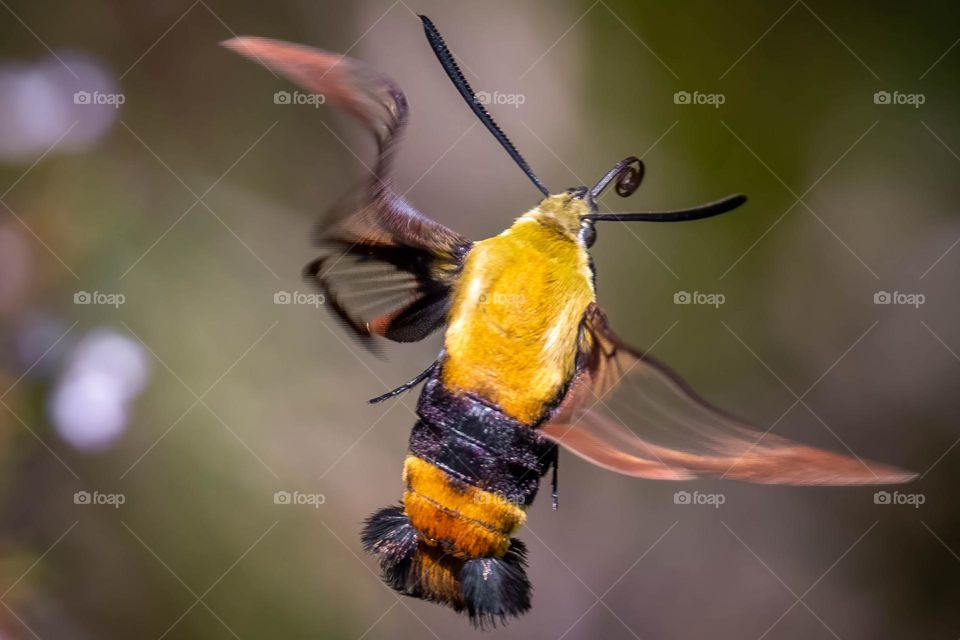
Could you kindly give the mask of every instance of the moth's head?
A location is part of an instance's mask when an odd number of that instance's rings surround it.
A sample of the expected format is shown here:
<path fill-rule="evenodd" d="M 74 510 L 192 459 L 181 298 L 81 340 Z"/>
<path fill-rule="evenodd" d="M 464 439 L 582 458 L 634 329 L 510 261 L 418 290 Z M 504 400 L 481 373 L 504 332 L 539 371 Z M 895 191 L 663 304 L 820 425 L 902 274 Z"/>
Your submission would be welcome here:
<path fill-rule="evenodd" d="M 556 227 L 566 236 L 572 239 L 579 237 L 585 218 L 591 211 L 590 204 L 571 190 L 551 195 L 543 199 L 532 212 L 533 217 L 541 223 Z"/>
<path fill-rule="evenodd" d="M 747 200 L 744 195 L 734 195 L 709 203 L 691 208 L 660 212 L 624 213 L 600 213 L 596 202 L 609 185 L 613 184 L 618 196 L 627 197 L 633 194 L 641 184 L 644 174 L 644 165 L 638 158 L 631 156 L 619 162 L 592 187 L 581 186 L 568 189 L 563 193 L 546 197 L 538 207 L 538 211 L 547 212 L 542 214 L 560 226 L 564 232 L 580 241 L 586 248 L 590 248 L 596 240 L 595 222 L 602 221 L 634 222 L 639 221 L 670 222 L 697 220 L 721 214 L 739 207 Z"/>
<path fill-rule="evenodd" d="M 644 173 L 643 165 L 638 158 L 631 156 L 618 163 L 591 188 L 586 186 L 572 187 L 561 193 L 548 196 L 540 202 L 536 210 L 539 218 L 549 220 L 569 236 L 577 238 L 588 248 L 594 244 L 596 237 L 594 223 L 598 214 L 597 199 L 611 183 L 615 183 L 615 191 L 622 197 L 627 197 L 633 194 L 639 186 Z"/>

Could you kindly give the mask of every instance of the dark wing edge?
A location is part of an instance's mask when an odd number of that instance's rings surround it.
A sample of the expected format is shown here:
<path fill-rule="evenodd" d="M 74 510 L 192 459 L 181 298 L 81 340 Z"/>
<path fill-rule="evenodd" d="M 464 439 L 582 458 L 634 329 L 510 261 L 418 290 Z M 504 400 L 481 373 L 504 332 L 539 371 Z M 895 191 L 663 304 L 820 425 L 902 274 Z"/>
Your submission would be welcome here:
<path fill-rule="evenodd" d="M 355 118 L 376 138 L 379 153 L 370 177 L 339 199 L 315 230 L 314 242 L 322 254 L 304 268 L 303 276 L 325 296 L 325 304 L 363 345 L 376 352 L 375 335 L 399 342 L 420 341 L 445 323 L 449 306 L 449 294 L 472 243 L 455 232 L 419 213 L 391 188 L 391 161 L 399 138 L 407 122 L 409 111 L 405 95 L 394 81 L 357 60 L 305 46 L 258 37 L 238 37 L 222 43 L 227 48 L 270 69 L 308 91 L 323 95 L 327 102 Z"/>
<path fill-rule="evenodd" d="M 703 475 L 763 484 L 828 485 L 896 484 L 914 479 L 916 474 L 889 466 L 806 446 L 758 429 L 710 404 L 696 393 L 678 374 L 661 362 L 626 345 L 611 331 L 604 312 L 594 303 L 585 311 L 581 343 L 581 368 L 551 419 L 543 427 L 544 435 L 579 456 L 599 466 L 625 475 L 653 479 L 685 480 Z"/>

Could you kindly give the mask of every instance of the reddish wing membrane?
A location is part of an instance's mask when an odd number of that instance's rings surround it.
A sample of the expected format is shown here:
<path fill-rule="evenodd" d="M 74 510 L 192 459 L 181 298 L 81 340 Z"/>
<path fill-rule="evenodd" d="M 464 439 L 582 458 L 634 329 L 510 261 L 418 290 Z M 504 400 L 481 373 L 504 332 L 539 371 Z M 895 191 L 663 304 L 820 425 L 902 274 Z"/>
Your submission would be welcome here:
<path fill-rule="evenodd" d="M 699 476 L 712 476 L 766 484 L 814 485 L 885 484 L 909 481 L 916 475 L 899 469 L 806 446 L 759 430 L 711 405 L 697 394 L 669 367 L 625 345 L 610 329 L 602 310 L 593 303 L 585 313 L 583 343 L 584 364 L 556 413 L 543 429 L 545 435 L 584 459 L 613 471 L 642 478 L 679 480 Z"/>
<path fill-rule="evenodd" d="M 322 94 L 327 102 L 356 118 L 376 138 L 379 154 L 370 178 L 340 199 L 316 230 L 315 243 L 323 253 L 306 267 L 303 275 L 324 293 L 328 305 L 366 347 L 375 349 L 374 335 L 401 342 L 420 340 L 441 326 L 446 318 L 450 288 L 471 245 L 469 240 L 422 215 L 391 189 L 391 160 L 409 114 L 405 95 L 392 79 L 351 58 L 295 44 L 255 37 L 240 37 L 223 42 L 224 46 L 273 70 L 311 93 Z"/>

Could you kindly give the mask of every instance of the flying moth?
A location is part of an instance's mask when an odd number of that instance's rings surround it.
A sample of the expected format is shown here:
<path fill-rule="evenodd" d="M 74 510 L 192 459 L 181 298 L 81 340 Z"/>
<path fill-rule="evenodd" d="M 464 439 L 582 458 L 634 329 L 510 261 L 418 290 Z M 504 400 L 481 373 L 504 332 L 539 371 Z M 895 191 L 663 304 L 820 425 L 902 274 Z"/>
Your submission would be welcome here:
<path fill-rule="evenodd" d="M 381 402 L 423 384 L 402 473 L 404 488 L 401 502 L 372 514 L 362 532 L 363 547 L 378 558 L 384 581 L 399 593 L 449 606 L 483 628 L 525 613 L 532 606 L 524 543 L 516 537 L 544 475 L 553 470 L 554 506 L 559 447 L 605 469 L 640 478 L 679 481 L 706 475 L 766 484 L 819 485 L 880 484 L 908 481 L 913 475 L 899 469 L 809 447 L 760 430 L 707 402 L 669 367 L 645 351 L 628 346 L 614 332 L 596 298 L 595 271 L 590 255 L 598 222 L 671 222 L 700 220 L 734 210 L 747 200 L 739 194 L 693 208 L 662 212 L 600 213 L 597 200 L 611 185 L 619 196 L 632 196 L 642 181 L 645 166 L 633 155 L 617 163 L 594 184 L 550 193 L 479 101 L 431 20 L 420 16 L 430 47 L 467 105 L 543 196 L 499 235 L 475 243 L 422 214 L 396 192 L 393 177 L 394 156 L 410 115 L 406 96 L 393 79 L 352 58 L 291 43 L 255 37 L 233 38 L 224 46 L 263 65 L 358 120 L 376 140 L 378 153 L 369 178 L 337 202 L 314 235 L 321 255 L 305 267 L 304 276 L 324 294 L 328 308 L 360 343 L 374 350 L 382 340 L 413 343 L 443 328 L 443 348 L 437 359 L 411 381 L 370 402 Z"/>

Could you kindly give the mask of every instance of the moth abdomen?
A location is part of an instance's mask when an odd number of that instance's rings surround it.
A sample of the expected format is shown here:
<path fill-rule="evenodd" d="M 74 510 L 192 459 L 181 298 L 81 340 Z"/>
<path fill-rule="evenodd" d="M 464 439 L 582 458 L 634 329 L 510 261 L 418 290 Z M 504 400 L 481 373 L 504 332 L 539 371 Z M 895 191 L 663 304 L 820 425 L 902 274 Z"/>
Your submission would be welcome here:
<path fill-rule="evenodd" d="M 405 489 L 401 506 L 385 508 L 370 518 L 363 533 L 364 547 L 378 556 L 385 582 L 402 594 L 444 604 L 467 614 L 475 625 L 484 627 L 523 613 L 530 608 L 531 588 L 525 572 L 525 546 L 512 536 L 526 520 L 525 509 L 536 495 L 540 479 L 552 464 L 552 445 L 535 430 L 516 421 L 476 398 L 454 394 L 443 388 L 436 374 L 428 380 L 417 409 L 421 418 L 413 429 L 403 474 Z"/>

